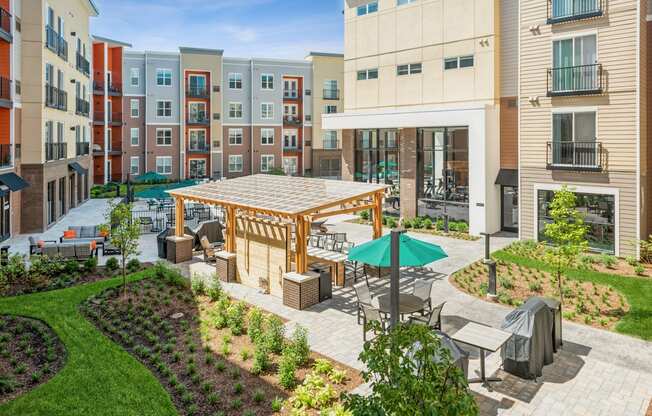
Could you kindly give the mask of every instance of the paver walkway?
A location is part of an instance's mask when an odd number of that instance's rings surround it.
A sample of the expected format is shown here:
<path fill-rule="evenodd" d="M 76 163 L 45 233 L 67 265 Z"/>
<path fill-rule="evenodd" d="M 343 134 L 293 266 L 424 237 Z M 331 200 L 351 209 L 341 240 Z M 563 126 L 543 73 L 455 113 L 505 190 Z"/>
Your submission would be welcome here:
<path fill-rule="evenodd" d="M 487 374 L 498 373 L 505 381 L 495 384 L 492 392 L 476 384 L 470 386 L 476 394 L 482 415 L 587 415 L 631 416 L 645 415 L 652 396 L 652 343 L 576 324 L 564 322 L 564 347 L 555 357 L 555 364 L 545 367 L 543 376 L 538 382 L 522 380 L 500 370 L 500 354 L 489 354 L 487 361 Z M 362 368 L 357 358 L 362 348 L 362 331 L 356 320 L 355 295 L 351 287 L 335 289 L 333 298 L 305 311 L 297 311 L 283 306 L 282 300 L 238 284 L 225 284 L 225 289 L 234 297 L 259 306 L 288 320 L 287 327 L 289 332 L 297 323 L 309 329 L 311 346 L 314 350 L 355 368 Z M 410 270 L 402 273 L 402 290 L 409 291 L 415 276 L 434 280 L 432 295 L 434 303 L 446 301 L 443 316 L 443 330 L 451 335 L 470 321 L 497 327 L 510 309 L 469 296 L 459 291 L 449 283 L 448 276 L 460 268 L 483 257 L 483 241 L 472 242 L 415 234 L 419 238 L 437 243 L 445 249 L 450 257 L 423 270 Z M 329 228 L 347 233 L 350 240 L 360 242 L 370 239 L 371 229 L 366 226 L 340 222 Z M 212 267 L 199 262 L 185 266 L 194 273 L 213 273 Z M 478 352 L 471 348 L 470 375 L 479 372 Z M 386 290 L 388 283 L 371 279 L 372 293 Z M 513 241 L 508 235 L 495 239 L 493 248 L 498 249 Z"/>

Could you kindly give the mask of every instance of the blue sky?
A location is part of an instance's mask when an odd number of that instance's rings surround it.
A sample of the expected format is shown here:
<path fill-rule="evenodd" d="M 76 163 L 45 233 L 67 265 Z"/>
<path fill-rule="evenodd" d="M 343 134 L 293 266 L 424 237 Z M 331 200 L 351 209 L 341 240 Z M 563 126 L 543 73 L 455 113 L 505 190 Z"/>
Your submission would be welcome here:
<path fill-rule="evenodd" d="M 220 49 L 224 49 L 227 56 L 240 57 L 266 57 L 303 59 L 308 51 L 343 52 L 343 31 L 342 0 L 95 0 L 100 10 L 100 16 L 91 20 L 92 33 L 133 44 L 134 50 L 178 51 L 178 46 L 187 46 Z"/>

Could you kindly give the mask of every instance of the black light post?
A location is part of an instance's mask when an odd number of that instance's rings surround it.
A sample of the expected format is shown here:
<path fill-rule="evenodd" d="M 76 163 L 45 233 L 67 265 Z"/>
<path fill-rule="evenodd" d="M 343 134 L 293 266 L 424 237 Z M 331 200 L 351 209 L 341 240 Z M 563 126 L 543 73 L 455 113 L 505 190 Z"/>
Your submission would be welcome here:
<path fill-rule="evenodd" d="M 391 232 L 391 269 L 390 292 L 390 328 L 394 328 L 399 322 L 399 304 L 400 258 L 400 237 L 406 231 L 403 229 L 393 229 Z"/>
<path fill-rule="evenodd" d="M 483 261 L 487 268 L 489 278 L 488 285 L 487 297 L 492 300 L 495 300 L 497 296 L 497 267 L 496 262 L 491 259 L 490 244 L 490 234 L 486 233 L 482 233 L 485 239 L 485 257 Z"/>

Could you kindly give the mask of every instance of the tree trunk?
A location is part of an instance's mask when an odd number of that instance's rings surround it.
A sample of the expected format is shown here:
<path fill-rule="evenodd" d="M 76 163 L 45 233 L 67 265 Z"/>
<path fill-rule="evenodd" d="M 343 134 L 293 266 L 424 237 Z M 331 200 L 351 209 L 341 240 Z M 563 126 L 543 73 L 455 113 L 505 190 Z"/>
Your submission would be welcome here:
<path fill-rule="evenodd" d="M 123 286 L 123 296 L 126 301 L 127 296 L 126 283 L 126 274 L 125 259 L 123 255 L 122 262 L 122 266 Z"/>
<path fill-rule="evenodd" d="M 561 271 L 558 271 L 558 286 L 560 297 L 560 306 L 563 306 L 563 300 L 562 281 L 562 275 Z M 563 310 L 563 307 L 562 308 Z"/>

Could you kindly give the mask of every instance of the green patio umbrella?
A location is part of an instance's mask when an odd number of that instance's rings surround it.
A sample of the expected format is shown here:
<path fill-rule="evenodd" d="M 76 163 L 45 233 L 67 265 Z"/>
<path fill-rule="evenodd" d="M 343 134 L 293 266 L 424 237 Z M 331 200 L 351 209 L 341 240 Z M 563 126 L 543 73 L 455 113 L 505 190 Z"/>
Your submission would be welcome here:
<path fill-rule="evenodd" d="M 400 234 L 400 240 L 399 263 L 400 267 L 421 267 L 425 265 L 448 257 L 442 248 L 437 245 L 409 237 L 407 234 Z M 387 268 L 391 267 L 391 235 L 388 234 L 380 238 L 355 247 L 350 252 L 348 258 L 349 260 L 380 267 Z"/>
<path fill-rule="evenodd" d="M 146 173 L 135 178 L 134 177 L 134 181 L 140 183 L 155 182 L 159 182 L 166 181 L 168 178 L 165 176 L 152 171 Z"/>
<path fill-rule="evenodd" d="M 170 199 L 171 197 L 166 191 L 165 187 L 150 187 L 152 188 L 145 189 L 139 192 L 135 193 L 136 197 L 144 199 Z"/>

